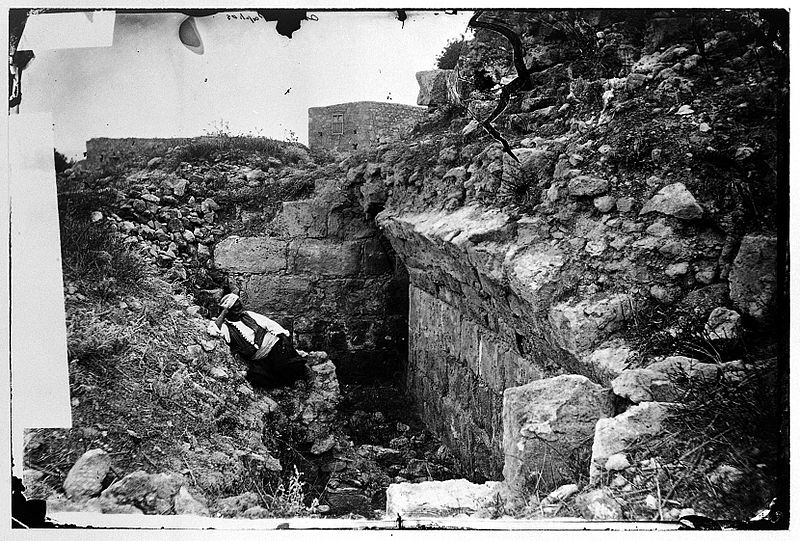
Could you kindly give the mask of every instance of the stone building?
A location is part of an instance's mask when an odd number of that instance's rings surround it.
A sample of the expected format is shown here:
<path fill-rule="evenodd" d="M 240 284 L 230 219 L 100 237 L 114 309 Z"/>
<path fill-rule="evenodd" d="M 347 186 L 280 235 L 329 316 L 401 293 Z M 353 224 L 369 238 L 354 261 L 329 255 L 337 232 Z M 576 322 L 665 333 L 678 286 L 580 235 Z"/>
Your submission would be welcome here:
<path fill-rule="evenodd" d="M 363 150 L 390 140 L 397 140 L 422 118 L 427 108 L 400 104 L 364 101 L 309 108 L 308 113 L 308 133 L 309 147 L 313 149 L 322 148 L 339 151 Z"/>

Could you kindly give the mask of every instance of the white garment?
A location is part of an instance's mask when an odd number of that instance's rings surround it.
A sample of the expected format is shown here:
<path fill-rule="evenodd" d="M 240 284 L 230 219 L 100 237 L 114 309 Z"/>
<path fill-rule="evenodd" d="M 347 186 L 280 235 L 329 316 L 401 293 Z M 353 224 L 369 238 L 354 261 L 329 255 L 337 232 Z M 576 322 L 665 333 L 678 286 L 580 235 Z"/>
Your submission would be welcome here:
<path fill-rule="evenodd" d="M 250 316 L 260 326 L 266 329 L 267 331 L 260 346 L 255 344 L 255 334 L 253 330 L 240 321 L 225 321 L 221 329 L 212 321 L 208 324 L 207 331 L 211 336 L 222 337 L 226 343 L 230 344 L 230 332 L 228 328 L 229 325 L 234 325 L 244 338 L 258 350 L 259 358 L 266 356 L 274 345 L 278 340 L 278 335 L 283 334 L 289 337 L 289 332 L 276 322 L 260 314 L 254 312 L 246 311 L 244 313 Z"/>

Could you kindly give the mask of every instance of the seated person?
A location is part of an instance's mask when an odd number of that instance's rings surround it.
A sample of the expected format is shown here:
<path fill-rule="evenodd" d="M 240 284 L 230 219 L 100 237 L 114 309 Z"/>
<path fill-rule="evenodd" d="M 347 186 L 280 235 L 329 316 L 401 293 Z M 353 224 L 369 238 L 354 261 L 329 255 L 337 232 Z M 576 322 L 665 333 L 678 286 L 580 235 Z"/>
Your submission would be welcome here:
<path fill-rule="evenodd" d="M 270 388 L 289 384 L 305 376 L 305 361 L 293 347 L 288 331 L 274 321 L 260 314 L 245 310 L 238 296 L 232 293 L 224 296 L 220 302 L 221 312 L 215 321 L 209 323 L 207 329 L 208 334 L 214 337 L 222 337 L 229 346 L 232 354 L 238 357 L 248 365 L 247 379 L 252 385 Z"/>

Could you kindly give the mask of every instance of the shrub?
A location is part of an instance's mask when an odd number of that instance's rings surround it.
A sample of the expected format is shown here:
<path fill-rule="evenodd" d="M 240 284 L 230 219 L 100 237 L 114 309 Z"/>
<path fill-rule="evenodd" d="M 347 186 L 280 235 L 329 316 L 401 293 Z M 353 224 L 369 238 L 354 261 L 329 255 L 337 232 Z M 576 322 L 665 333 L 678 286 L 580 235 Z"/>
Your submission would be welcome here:
<path fill-rule="evenodd" d="M 464 41 L 463 35 L 462 37 L 449 40 L 445 47 L 436 59 L 437 68 L 442 69 L 453 69 L 456 67 Z"/>
<path fill-rule="evenodd" d="M 167 162 L 172 169 L 176 169 L 181 162 L 193 163 L 235 158 L 255 160 L 256 163 L 265 163 L 268 158 L 276 158 L 285 164 L 295 164 L 308 160 L 308 150 L 302 145 L 298 143 L 289 143 L 268 138 L 248 135 L 215 134 L 215 135 L 195 139 L 175 149 L 167 158 Z"/>

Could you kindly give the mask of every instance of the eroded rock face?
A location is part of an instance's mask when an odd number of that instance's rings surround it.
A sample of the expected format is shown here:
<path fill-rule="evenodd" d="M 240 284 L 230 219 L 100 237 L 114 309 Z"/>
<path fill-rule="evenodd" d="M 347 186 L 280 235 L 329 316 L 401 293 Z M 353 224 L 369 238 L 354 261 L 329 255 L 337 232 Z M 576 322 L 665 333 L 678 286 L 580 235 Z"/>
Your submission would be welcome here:
<path fill-rule="evenodd" d="M 399 515 L 403 517 L 440 517 L 474 513 L 484 507 L 494 496 L 500 483 L 491 481 L 483 484 L 475 484 L 463 479 L 442 481 L 427 481 L 419 483 L 399 483 L 390 485 L 386 492 L 387 499 L 386 512 L 387 517 L 393 518 Z"/>
<path fill-rule="evenodd" d="M 503 474 L 508 487 L 518 492 L 523 492 L 536 486 L 541 490 L 547 490 L 574 479 L 574 473 L 570 469 L 569 457 L 573 452 L 577 453 L 591 438 L 598 420 L 614 414 L 610 392 L 583 376 L 575 375 L 564 375 L 533 382 L 523 386 L 505 389 L 503 405 L 503 444 L 505 459 Z"/>
<path fill-rule="evenodd" d="M 751 235 L 743 238 L 729 276 L 730 288 L 730 296 L 736 307 L 744 313 L 761 322 L 765 321 L 773 305 L 777 288 L 776 262 L 777 256 L 777 238 L 773 236 L 757 235 Z"/>
<path fill-rule="evenodd" d="M 83 454 L 76 462 L 68 473 L 63 485 L 65 494 L 72 500 L 78 502 L 86 500 L 99 494 L 102 489 L 102 483 L 109 471 L 111 464 L 111 457 L 107 452 L 101 449 L 92 449 Z"/>

